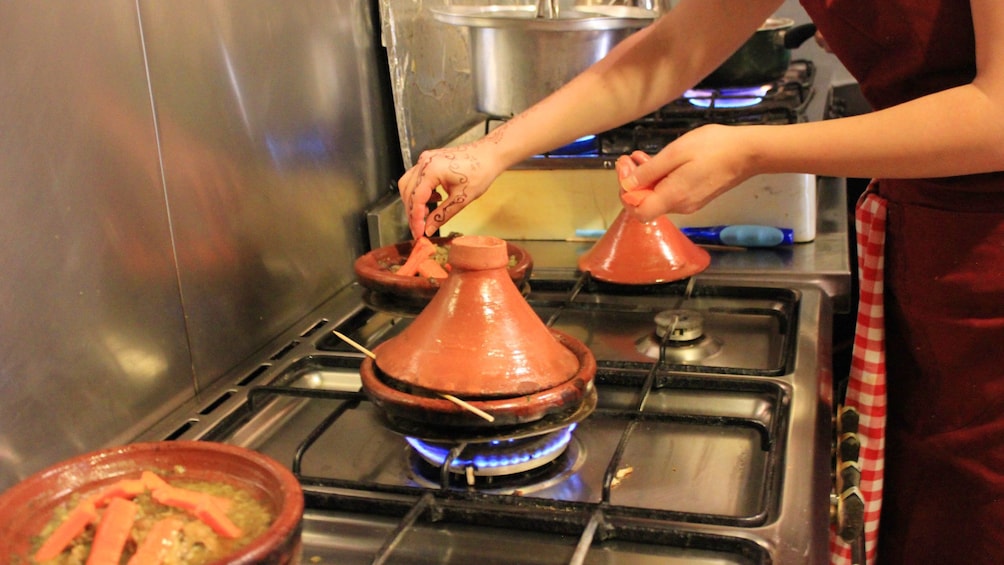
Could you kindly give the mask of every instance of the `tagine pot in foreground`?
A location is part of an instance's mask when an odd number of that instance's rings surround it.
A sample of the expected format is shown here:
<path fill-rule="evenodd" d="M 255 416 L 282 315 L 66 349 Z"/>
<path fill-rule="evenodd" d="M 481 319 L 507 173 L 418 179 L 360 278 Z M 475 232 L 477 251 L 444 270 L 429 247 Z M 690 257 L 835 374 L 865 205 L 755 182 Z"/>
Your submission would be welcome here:
<path fill-rule="evenodd" d="M 570 336 L 548 328 L 528 304 L 506 270 L 509 259 L 505 240 L 484 236 L 462 236 L 453 240 L 449 261 L 452 271 L 432 300 L 399 335 L 374 348 L 375 360 L 366 359 L 361 368 L 364 390 L 389 413 L 414 420 L 477 425 L 486 424 L 441 397 L 445 394 L 456 396 L 496 416 L 495 425 L 521 423 L 575 407 L 593 390 L 596 362 L 588 348 Z"/>
<path fill-rule="evenodd" d="M 687 278 L 705 270 L 710 265 L 710 255 L 691 241 L 664 215 L 648 222 L 642 222 L 626 210 L 622 210 L 612 224 L 591 249 L 581 256 L 578 262 L 579 269 L 600 281 L 618 284 L 639 285 L 664 283 Z"/>
<path fill-rule="evenodd" d="M 167 480 L 203 481 L 224 483 L 247 492 L 272 511 L 274 519 L 267 530 L 247 545 L 210 565 L 292 565 L 300 562 L 302 517 L 304 506 L 303 493 L 295 476 L 277 461 L 261 453 L 231 445 L 206 441 L 165 441 L 131 444 L 108 448 L 76 456 L 41 471 L 20 482 L 0 495 L 0 563 L 31 563 L 32 541 L 52 518 L 57 507 L 74 502 L 74 497 L 95 494 L 105 487 L 120 480 L 138 478 L 143 471 L 162 472 Z"/>

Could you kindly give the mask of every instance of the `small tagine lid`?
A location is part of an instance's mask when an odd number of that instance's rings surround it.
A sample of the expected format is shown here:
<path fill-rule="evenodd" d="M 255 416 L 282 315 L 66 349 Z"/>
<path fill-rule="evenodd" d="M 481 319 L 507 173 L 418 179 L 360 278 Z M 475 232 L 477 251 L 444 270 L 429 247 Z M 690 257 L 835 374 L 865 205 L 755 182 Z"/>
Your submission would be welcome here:
<path fill-rule="evenodd" d="M 705 270 L 710 265 L 710 255 L 691 241 L 664 215 L 648 222 L 642 222 L 626 210 L 622 210 L 606 232 L 591 249 L 580 257 L 577 265 L 581 271 L 590 273 L 593 278 L 610 283 L 635 285 L 665 283 L 689 277 Z"/>
<path fill-rule="evenodd" d="M 376 365 L 385 376 L 402 383 L 435 392 L 452 394 L 466 398 L 508 397 L 521 396 L 552 388 L 572 378 L 580 367 L 577 356 L 557 339 L 525 300 L 507 272 L 509 258 L 505 240 L 487 236 L 461 236 L 452 241 L 449 258 L 451 269 L 449 276 L 429 303 L 399 335 L 375 347 Z"/>

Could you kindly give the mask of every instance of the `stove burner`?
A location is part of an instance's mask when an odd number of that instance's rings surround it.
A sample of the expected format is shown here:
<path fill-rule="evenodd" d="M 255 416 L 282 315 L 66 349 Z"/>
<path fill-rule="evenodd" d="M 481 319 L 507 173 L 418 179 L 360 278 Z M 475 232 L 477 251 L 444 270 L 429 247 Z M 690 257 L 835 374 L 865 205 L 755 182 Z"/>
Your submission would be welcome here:
<path fill-rule="evenodd" d="M 455 445 L 444 442 L 431 442 L 412 437 L 405 437 L 406 441 L 422 459 L 437 467 L 447 466 L 451 473 L 479 476 L 489 476 L 510 475 L 524 472 L 552 462 L 563 453 L 571 441 L 575 424 L 554 432 L 530 437 L 491 440 L 487 442 Z M 448 461 L 454 449 L 463 446 L 452 461 Z"/>
<path fill-rule="evenodd" d="M 703 316 L 695 310 L 677 309 L 679 310 L 667 310 L 660 312 L 655 316 L 656 327 L 656 335 L 661 338 L 667 335 L 670 342 L 689 342 L 700 338 L 703 334 Z"/>
<path fill-rule="evenodd" d="M 754 106 L 762 102 L 764 97 L 771 88 L 770 84 L 752 87 L 747 87 L 712 89 L 694 89 L 686 91 L 684 96 L 692 105 L 703 108 L 740 108 Z"/>
<path fill-rule="evenodd" d="M 575 424 L 555 432 L 514 439 L 501 439 L 465 445 L 460 449 L 461 445 L 444 442 L 432 442 L 411 437 L 405 437 L 411 452 L 413 480 L 427 488 L 460 488 L 472 488 L 486 494 L 527 494 L 540 491 L 558 484 L 569 484 L 568 488 L 574 488 L 574 478 L 570 485 L 568 481 L 581 466 L 585 458 L 585 450 L 572 434 Z M 445 465 L 453 450 L 458 450 L 451 464 Z"/>
<path fill-rule="evenodd" d="M 656 331 L 644 337 L 636 343 L 638 351 L 653 359 L 663 359 L 667 362 L 679 364 L 694 363 L 708 358 L 718 353 L 721 349 L 721 342 L 704 334 L 704 316 L 698 311 L 686 309 L 664 310 L 655 315 Z"/>
<path fill-rule="evenodd" d="M 560 148 L 548 152 L 548 156 L 558 157 L 597 156 L 599 153 L 597 135 L 587 135 L 576 140 Z"/>

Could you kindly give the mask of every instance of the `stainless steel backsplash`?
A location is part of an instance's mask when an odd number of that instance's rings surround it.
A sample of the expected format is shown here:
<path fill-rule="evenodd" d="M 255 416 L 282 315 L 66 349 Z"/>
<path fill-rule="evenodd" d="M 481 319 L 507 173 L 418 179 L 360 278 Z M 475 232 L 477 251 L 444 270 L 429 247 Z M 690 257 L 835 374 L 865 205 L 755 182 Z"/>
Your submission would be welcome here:
<path fill-rule="evenodd" d="M 128 440 L 249 357 L 353 279 L 352 262 L 365 248 L 364 210 L 388 192 L 401 164 L 376 0 L 114 0 L 99 2 L 13 0 L 0 4 L 0 491 L 54 461 L 83 451 Z"/>
<path fill-rule="evenodd" d="M 429 10 L 445 6 L 496 6 L 535 5 L 537 0 L 380 0 L 383 40 L 388 51 L 401 149 L 405 164 L 412 164 L 423 150 L 471 140 L 483 135 L 486 116 L 475 111 L 475 96 L 471 70 L 470 37 L 465 28 L 436 21 Z M 562 9 L 586 5 L 622 5 L 643 7 L 659 12 L 669 10 L 674 0 L 559 0 Z"/>

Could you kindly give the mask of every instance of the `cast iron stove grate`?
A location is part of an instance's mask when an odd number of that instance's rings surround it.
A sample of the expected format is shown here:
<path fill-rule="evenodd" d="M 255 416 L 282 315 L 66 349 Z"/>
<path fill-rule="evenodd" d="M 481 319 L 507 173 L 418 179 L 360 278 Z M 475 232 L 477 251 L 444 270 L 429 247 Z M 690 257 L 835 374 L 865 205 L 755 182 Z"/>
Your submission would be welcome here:
<path fill-rule="evenodd" d="M 437 562 L 435 539 L 465 546 L 484 536 L 517 535 L 557 549 L 558 558 L 546 562 L 586 563 L 593 552 L 659 556 L 658 563 L 687 562 L 696 555 L 706 555 L 710 563 L 771 563 L 770 553 L 747 537 L 727 533 L 768 526 L 776 518 L 784 466 L 790 390 L 776 376 L 791 370 L 792 335 L 797 329 L 797 297 L 788 290 L 698 286 L 685 298 L 685 285 L 673 284 L 641 289 L 608 288 L 593 281 L 535 281 L 527 299 L 546 323 L 593 334 L 648 325 L 653 313 L 682 302 L 715 307 L 721 317 L 753 318 L 772 335 L 777 358 L 764 366 L 726 373 L 724 367 L 678 365 L 645 358 L 626 360 L 598 355 L 598 407 L 573 433 L 585 461 L 570 471 L 559 458 L 549 483 L 546 468 L 523 484 L 511 478 L 482 480 L 472 487 L 443 467 L 417 478 L 405 438 L 384 425 L 382 412 L 359 389 L 343 385 L 357 371 L 363 356 L 333 336 L 321 337 L 315 352 L 280 366 L 267 386 L 250 386 L 244 404 L 209 433 L 206 439 L 246 443 L 287 463 L 302 482 L 310 510 L 385 522 L 373 562 Z M 410 319 L 363 307 L 336 328 L 369 348 L 404 328 Z M 598 351 L 609 351 L 600 336 L 591 336 Z M 724 457 L 721 461 L 701 461 L 711 453 Z M 480 557 L 486 549 L 480 544 L 469 549 Z M 496 562 L 520 562 L 512 554 Z"/>

